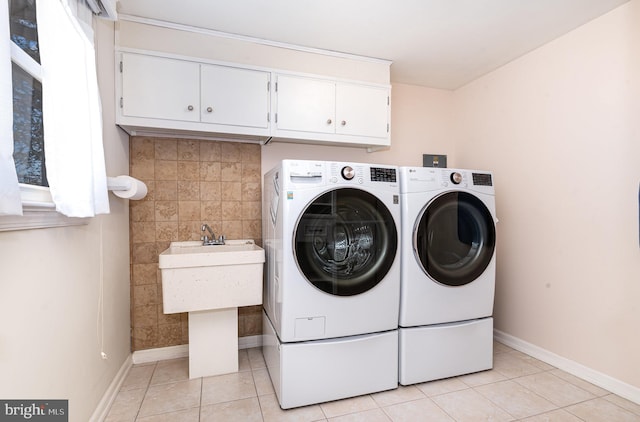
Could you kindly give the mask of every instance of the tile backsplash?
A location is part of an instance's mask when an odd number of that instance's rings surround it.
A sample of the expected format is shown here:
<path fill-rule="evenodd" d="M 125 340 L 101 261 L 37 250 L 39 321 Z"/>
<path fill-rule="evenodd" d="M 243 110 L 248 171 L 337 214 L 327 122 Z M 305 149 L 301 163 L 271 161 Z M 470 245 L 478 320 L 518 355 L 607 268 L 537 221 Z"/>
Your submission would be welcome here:
<path fill-rule="evenodd" d="M 158 255 L 169 246 L 171 241 L 200 240 L 201 224 L 206 223 L 212 227 L 216 235 L 223 234 L 229 239 L 253 239 L 261 246 L 261 148 L 256 144 L 143 137 L 132 137 L 130 144 L 130 174 L 146 183 L 149 193 L 142 201 L 130 201 L 131 291 L 132 350 L 136 350 L 188 344 L 188 314 L 163 314 L 161 276 L 158 267 Z M 261 306 L 239 308 L 239 337 L 261 334 Z"/>

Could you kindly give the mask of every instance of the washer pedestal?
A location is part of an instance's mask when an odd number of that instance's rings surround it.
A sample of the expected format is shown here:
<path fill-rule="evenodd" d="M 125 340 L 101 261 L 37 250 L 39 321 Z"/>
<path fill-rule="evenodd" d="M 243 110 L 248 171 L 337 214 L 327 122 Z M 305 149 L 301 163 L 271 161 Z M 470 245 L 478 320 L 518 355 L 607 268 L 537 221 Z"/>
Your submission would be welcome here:
<path fill-rule="evenodd" d="M 399 328 L 399 382 L 403 385 L 407 385 L 435 380 L 491 369 L 493 365 L 493 317 L 481 319 L 434 325 L 404 328 Z"/>
<path fill-rule="evenodd" d="M 397 388 L 398 374 L 398 330 L 332 339 L 308 341 L 296 343 L 281 343 L 267 316 L 263 313 L 263 353 L 272 382 L 281 408 L 286 409 L 362 395 Z"/>

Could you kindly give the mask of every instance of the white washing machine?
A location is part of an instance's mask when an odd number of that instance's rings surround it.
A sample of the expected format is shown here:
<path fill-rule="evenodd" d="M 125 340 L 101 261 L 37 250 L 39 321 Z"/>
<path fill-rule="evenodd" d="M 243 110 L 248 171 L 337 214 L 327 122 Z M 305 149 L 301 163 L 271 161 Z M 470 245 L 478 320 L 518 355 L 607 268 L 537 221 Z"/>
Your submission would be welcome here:
<path fill-rule="evenodd" d="M 402 217 L 401 242 L 401 289 L 399 329 L 399 383 L 406 385 L 490 369 L 493 365 L 493 309 L 495 285 L 495 264 L 496 226 L 495 199 L 492 173 L 484 171 L 419 167 L 400 167 Z"/>
<path fill-rule="evenodd" d="M 263 352 L 281 407 L 290 408 L 396 388 L 398 372 L 398 323 L 400 284 L 399 236 L 400 216 L 398 168 L 394 166 L 336 162 L 286 160 L 264 176 L 263 215 L 263 237 L 266 255 L 266 270 L 263 303 L 264 307 Z"/>

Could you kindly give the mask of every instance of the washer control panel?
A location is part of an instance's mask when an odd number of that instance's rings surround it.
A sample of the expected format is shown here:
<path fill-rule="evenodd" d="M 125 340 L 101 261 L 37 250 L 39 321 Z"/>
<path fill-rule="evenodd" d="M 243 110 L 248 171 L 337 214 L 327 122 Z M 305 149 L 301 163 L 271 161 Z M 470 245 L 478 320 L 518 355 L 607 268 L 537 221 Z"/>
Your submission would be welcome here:
<path fill-rule="evenodd" d="M 387 167 L 335 162 L 331 162 L 328 166 L 329 174 L 328 181 L 331 183 L 345 183 L 349 184 L 353 183 L 362 185 L 377 182 L 388 184 L 394 184 L 398 183 L 398 169 L 392 166 Z"/>

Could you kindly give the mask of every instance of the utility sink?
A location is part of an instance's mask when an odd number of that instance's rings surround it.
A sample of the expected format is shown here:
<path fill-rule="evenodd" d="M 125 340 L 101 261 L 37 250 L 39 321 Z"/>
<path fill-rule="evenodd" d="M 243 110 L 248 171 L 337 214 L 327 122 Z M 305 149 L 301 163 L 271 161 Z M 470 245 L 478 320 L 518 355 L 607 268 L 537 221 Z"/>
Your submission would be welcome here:
<path fill-rule="evenodd" d="M 262 304 L 262 270 L 265 259 L 264 250 L 255 244 L 253 240 L 227 240 L 224 245 L 210 245 L 204 246 L 199 241 L 172 242 L 169 248 L 159 255 L 159 265 L 162 275 L 162 285 L 164 310 L 165 314 L 256 305 Z"/>
<path fill-rule="evenodd" d="M 238 371 L 238 321 L 237 308 L 243 306 L 261 305 L 262 298 L 263 264 L 265 260 L 264 250 L 255 244 L 254 240 L 227 240 L 224 245 L 203 245 L 199 241 L 172 242 L 169 248 L 159 255 L 159 266 L 162 277 L 163 307 L 165 314 L 188 312 L 189 318 L 189 377 L 194 378 L 224 374 Z"/>

